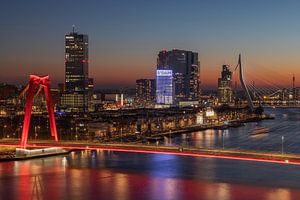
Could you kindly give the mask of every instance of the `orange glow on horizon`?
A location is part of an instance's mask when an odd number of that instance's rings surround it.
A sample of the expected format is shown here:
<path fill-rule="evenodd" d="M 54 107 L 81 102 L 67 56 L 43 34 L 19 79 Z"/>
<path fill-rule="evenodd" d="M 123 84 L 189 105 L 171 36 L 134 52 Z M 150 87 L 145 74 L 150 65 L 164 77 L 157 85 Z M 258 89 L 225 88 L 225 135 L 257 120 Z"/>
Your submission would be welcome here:
<path fill-rule="evenodd" d="M 89 77 L 94 78 L 95 86 L 97 87 L 113 85 L 121 87 L 124 86 L 134 87 L 136 79 L 147 78 L 155 78 L 156 62 L 156 55 L 154 52 L 152 55 L 147 57 L 143 56 L 143 59 L 121 59 L 115 60 L 107 58 L 102 60 L 99 58 L 91 58 L 89 61 Z M 243 61 L 246 82 L 251 85 L 254 81 L 256 86 L 266 86 L 271 83 L 273 83 L 281 87 L 291 87 L 292 83 L 292 75 L 294 72 L 296 79 L 296 86 L 300 86 L 300 68 L 299 70 L 295 59 L 289 62 L 280 61 L 273 61 L 267 60 L 270 63 L 263 65 L 263 59 L 257 59 L 257 62 L 253 63 L 250 61 L 255 59 L 255 58 L 244 56 Z M 48 62 L 48 60 L 23 61 L 25 60 L 10 62 L 4 62 L 3 66 L 3 70 L 9 72 L 13 71 L 13 73 L 0 74 L 0 79 L 4 82 L 15 84 L 26 84 L 28 75 L 32 73 L 39 74 L 49 74 L 52 78 L 53 87 L 56 87 L 57 83 L 61 83 L 64 82 L 64 61 L 59 59 Z M 208 86 L 216 88 L 222 65 L 228 63 L 231 67 L 231 71 L 235 68 L 237 60 L 232 55 L 230 62 L 219 62 L 218 60 L 214 60 L 209 56 L 202 56 L 200 55 L 201 66 L 200 75 L 203 89 Z M 238 79 L 234 79 L 233 81 L 238 81 Z"/>

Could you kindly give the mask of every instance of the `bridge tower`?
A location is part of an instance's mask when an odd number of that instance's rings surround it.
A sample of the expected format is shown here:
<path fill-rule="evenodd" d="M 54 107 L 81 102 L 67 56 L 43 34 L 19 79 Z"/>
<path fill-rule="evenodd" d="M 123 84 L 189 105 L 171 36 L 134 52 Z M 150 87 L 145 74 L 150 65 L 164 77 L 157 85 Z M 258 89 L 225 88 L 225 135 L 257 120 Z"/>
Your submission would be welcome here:
<path fill-rule="evenodd" d="M 244 78 L 242 65 L 241 58 L 241 54 L 239 54 L 238 64 L 239 68 L 239 76 L 241 84 L 242 87 L 245 93 L 248 105 L 251 112 L 255 111 L 254 110 L 254 107 L 253 102 L 248 89 L 246 84 L 245 83 Z"/>
<path fill-rule="evenodd" d="M 34 96 L 36 96 L 43 88 L 45 95 L 46 99 L 49 118 L 51 134 L 52 137 L 54 137 L 55 141 L 58 141 L 56 125 L 54 114 L 54 110 L 51 96 L 50 91 L 50 81 L 49 76 L 44 76 L 30 75 L 30 78 L 29 83 L 22 93 L 25 94 L 27 93 L 26 99 L 26 103 L 24 119 L 23 127 L 22 132 L 21 144 L 22 148 L 26 148 L 28 137 L 28 131 L 29 131 L 31 115 Z M 37 86 L 39 86 L 39 90 L 38 91 L 36 95 L 36 90 Z"/>

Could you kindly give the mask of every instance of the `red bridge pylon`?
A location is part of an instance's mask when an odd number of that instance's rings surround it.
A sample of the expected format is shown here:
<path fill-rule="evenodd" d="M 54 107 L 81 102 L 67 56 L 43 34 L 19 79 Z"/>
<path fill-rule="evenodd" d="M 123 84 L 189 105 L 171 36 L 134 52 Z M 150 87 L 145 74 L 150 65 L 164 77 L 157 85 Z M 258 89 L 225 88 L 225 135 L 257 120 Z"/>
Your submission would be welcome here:
<path fill-rule="evenodd" d="M 31 115 L 34 96 L 35 96 L 35 92 L 38 85 L 40 87 L 37 93 L 38 94 L 39 93 L 41 89 L 43 89 L 45 94 L 46 99 L 49 118 L 51 134 L 52 137 L 54 137 L 55 141 L 58 141 L 56 125 L 54 114 L 54 110 L 51 96 L 50 91 L 50 81 L 49 76 L 44 76 L 30 75 L 30 78 L 29 83 L 23 92 L 27 93 L 26 99 L 26 103 L 24 119 L 22 134 L 21 144 L 22 148 L 26 148 L 28 137 L 28 135 L 30 124 Z"/>

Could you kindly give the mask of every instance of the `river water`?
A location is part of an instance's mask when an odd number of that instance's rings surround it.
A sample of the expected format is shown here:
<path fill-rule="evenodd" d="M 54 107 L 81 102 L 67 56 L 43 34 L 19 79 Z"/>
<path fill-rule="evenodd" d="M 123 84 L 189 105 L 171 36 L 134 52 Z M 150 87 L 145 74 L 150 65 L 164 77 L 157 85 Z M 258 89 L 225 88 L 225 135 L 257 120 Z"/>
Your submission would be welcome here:
<path fill-rule="evenodd" d="M 264 120 L 260 122 L 247 123 L 243 126 L 236 128 L 231 128 L 224 130 L 217 130 L 209 129 L 207 130 L 184 134 L 171 139 L 165 137 L 164 144 L 167 145 L 179 145 L 195 147 L 218 148 L 227 148 L 244 149 L 257 150 L 276 151 L 280 152 L 282 151 L 287 152 L 300 153 L 300 108 L 284 108 L 280 109 L 269 108 L 264 111 L 276 117 L 274 120 Z M 265 127 L 270 129 L 270 133 L 253 136 L 249 133 L 256 127 Z"/>
<path fill-rule="evenodd" d="M 269 200 L 278 199 L 283 200 L 300 199 L 300 165 L 281 164 L 208 158 L 155 154 L 130 153 L 107 151 L 78 151 L 68 155 L 23 161 L 0 163 L 0 199 L 95 199 L 116 199 L 121 200 L 138 199 L 199 199 L 212 200 L 219 199 L 230 200 L 265 199 Z M 259 149 L 280 151 L 281 141 L 281 136 L 284 135 L 284 150 L 292 152 L 299 152 L 299 134 L 298 119 L 300 119 L 300 109 L 268 109 L 267 111 L 275 114 L 276 120 L 263 121 L 258 125 L 271 128 L 270 134 L 257 138 L 252 138 L 249 134 L 249 129 L 256 127 L 255 123 L 247 124 L 243 127 L 227 129 L 224 139 L 224 148 L 234 148 Z M 199 147 L 222 147 L 222 140 L 220 131 L 207 130 L 202 132 L 196 132 L 173 138 L 168 144 L 182 143 Z"/>

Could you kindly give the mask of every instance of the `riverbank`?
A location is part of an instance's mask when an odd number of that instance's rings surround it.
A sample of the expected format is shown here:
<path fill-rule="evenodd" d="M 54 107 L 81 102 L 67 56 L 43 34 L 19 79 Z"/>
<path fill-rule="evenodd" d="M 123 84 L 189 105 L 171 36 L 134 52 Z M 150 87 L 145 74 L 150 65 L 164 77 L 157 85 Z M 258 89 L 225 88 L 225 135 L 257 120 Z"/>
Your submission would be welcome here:
<path fill-rule="evenodd" d="M 35 148 L 30 150 L 28 149 L 22 149 L 11 147 L 1 147 L 2 152 L 0 152 L 0 162 L 15 161 L 25 160 L 39 158 L 54 156 L 69 154 L 72 150 L 68 150 L 61 148 L 51 148 L 39 149 L 41 148 L 35 149 Z"/>
<path fill-rule="evenodd" d="M 231 121 L 227 124 L 221 123 L 223 124 L 217 123 L 219 124 L 208 124 L 196 125 L 177 130 L 170 130 L 166 132 L 155 134 L 145 138 L 146 140 L 151 141 L 155 141 L 164 140 L 164 137 L 170 137 L 178 135 L 185 133 L 197 131 L 201 131 L 209 129 L 222 130 L 227 129 L 230 127 L 239 127 L 244 125 L 244 123 L 255 122 L 261 121 L 264 120 L 270 120 L 275 119 L 273 116 L 264 114 L 265 115 L 257 116 L 252 116 L 245 119 L 233 120 Z"/>

